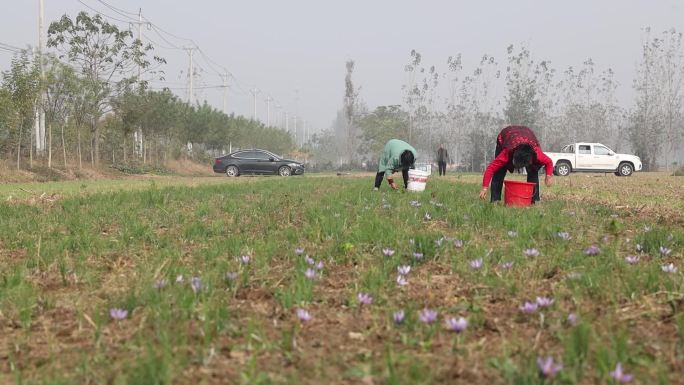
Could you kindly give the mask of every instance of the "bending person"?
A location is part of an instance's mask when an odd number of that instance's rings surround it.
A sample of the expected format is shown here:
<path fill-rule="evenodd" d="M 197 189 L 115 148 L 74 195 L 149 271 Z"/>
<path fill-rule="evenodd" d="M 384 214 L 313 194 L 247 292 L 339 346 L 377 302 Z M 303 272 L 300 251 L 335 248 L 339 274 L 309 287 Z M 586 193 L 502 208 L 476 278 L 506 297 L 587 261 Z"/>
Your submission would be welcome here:
<path fill-rule="evenodd" d="M 511 172 L 515 169 L 525 168 L 527 172 L 527 182 L 536 184 L 534 191 L 533 202 L 540 201 L 539 170 L 543 165 L 546 170 L 545 183 L 547 187 L 552 186 L 553 161 L 544 154 L 534 133 L 526 126 L 508 126 L 501 131 L 497 138 L 495 154 L 495 159 L 489 164 L 484 173 L 482 187 L 479 195 L 481 199 L 485 199 L 491 180 L 491 202 L 500 201 L 503 182 L 507 171 Z"/>
<path fill-rule="evenodd" d="M 392 176 L 393 172 L 401 171 L 403 178 L 405 188 L 407 188 L 408 178 L 408 172 L 409 168 L 415 168 L 414 164 L 416 156 L 416 151 L 412 146 L 405 142 L 397 139 L 391 139 L 385 144 L 383 153 L 379 160 L 378 173 L 376 174 L 374 190 L 378 190 L 382 182 L 383 178 L 386 178 L 391 188 L 396 190 L 398 188 Z"/>

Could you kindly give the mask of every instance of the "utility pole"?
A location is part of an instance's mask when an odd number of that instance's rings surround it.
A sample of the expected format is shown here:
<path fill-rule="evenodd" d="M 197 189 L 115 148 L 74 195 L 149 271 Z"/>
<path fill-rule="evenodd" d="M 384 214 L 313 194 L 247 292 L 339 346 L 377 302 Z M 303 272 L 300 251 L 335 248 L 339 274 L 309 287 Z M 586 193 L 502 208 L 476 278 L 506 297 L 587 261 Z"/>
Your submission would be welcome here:
<path fill-rule="evenodd" d="M 294 121 L 294 134 L 295 144 L 297 144 L 297 117 L 296 115 L 293 117 Z"/>
<path fill-rule="evenodd" d="M 274 100 L 273 99 L 269 94 L 266 98 L 267 114 L 266 127 L 270 126 L 270 102 Z"/>
<path fill-rule="evenodd" d="M 289 133 L 289 121 L 288 112 L 286 111 L 284 112 L 285 116 L 285 131 Z"/>
<path fill-rule="evenodd" d="M 252 94 L 253 98 L 253 120 L 256 121 L 257 121 L 257 102 L 257 95 L 258 95 L 260 91 L 259 89 L 255 87 L 256 88 L 251 89 L 250 92 Z"/>
<path fill-rule="evenodd" d="M 144 144 L 143 139 L 143 135 L 142 131 L 139 126 L 134 133 L 134 153 L 139 157 L 143 157 L 143 146 Z M 142 21 L 142 9 L 139 7 L 138 22 L 131 22 L 131 24 L 135 24 L 137 27 L 137 38 L 140 43 L 141 49 L 143 45 L 142 41 L 141 28 L 142 25 L 147 23 Z M 137 80 L 140 81 L 141 79 L 141 67 L 138 63 L 137 68 Z M 125 148 L 124 153 L 125 155 Z"/>
<path fill-rule="evenodd" d="M 224 114 L 228 114 L 227 106 L 228 90 L 228 83 L 229 75 L 228 71 L 224 71 L 224 73 L 221 77 L 223 81 L 223 87 L 224 91 L 223 98 L 223 110 Z"/>
<path fill-rule="evenodd" d="M 188 98 L 188 104 L 193 105 L 193 79 L 194 75 L 193 58 L 193 52 L 198 48 L 195 46 L 188 46 L 183 48 L 189 55 L 189 70 L 188 75 L 189 79 Z"/>

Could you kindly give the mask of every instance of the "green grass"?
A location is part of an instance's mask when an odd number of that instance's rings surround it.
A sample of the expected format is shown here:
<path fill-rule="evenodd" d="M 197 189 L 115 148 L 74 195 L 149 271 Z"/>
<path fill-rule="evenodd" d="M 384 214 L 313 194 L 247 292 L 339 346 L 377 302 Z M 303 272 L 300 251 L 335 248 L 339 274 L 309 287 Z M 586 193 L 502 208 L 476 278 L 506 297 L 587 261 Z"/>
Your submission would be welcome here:
<path fill-rule="evenodd" d="M 372 179 L 323 177 L 315 178 L 183 178 L 158 181 L 129 180 L 0 186 L 0 197 L 24 190 L 61 194 L 61 198 L 47 204 L 0 203 L 0 309 L 6 360 L 0 375 L 0 382 L 126 384 L 217 383 L 263 384 L 338 383 L 436 384 L 458 381 L 499 384 L 581 384 L 610 383 L 610 373 L 618 361 L 642 383 L 678 383 L 684 349 L 683 228 L 645 216 L 633 217 L 596 203 L 562 199 L 562 189 L 552 189 L 553 197 L 532 208 L 508 208 L 476 200 L 478 185 L 432 178 L 425 193 L 371 192 Z M 538 356 L 552 356 L 565 367 L 553 380 L 539 378 L 535 362 Z M 553 297 L 554 305 L 529 316 L 521 313 L 518 306 L 539 296 Z M 462 316 L 469 320 L 468 330 L 458 335 L 444 328 L 445 317 Z M 323 267 L 313 281 L 305 276 L 308 262 L 294 251 L 298 246 Z M 439 312 L 437 323 L 425 325 L 417 314 L 426 307 Z M 411 265 L 407 286 L 397 287 L 397 266 Z M 109 308 L 128 309 L 129 317 L 119 321 L 109 318 Z M 636 243 L 643 250 L 639 264 L 627 265 L 624 256 L 637 254 Z M 295 312 L 299 308 L 310 311 L 312 322 L 298 322 Z M 357 296 L 361 291 L 374 297 L 372 305 L 359 306 Z M 661 272 L 661 265 L 672 262 L 681 270 L 673 275 Z M 407 318 L 398 326 L 392 320 L 392 312 L 403 309 Z M 597 244 L 601 250 L 597 256 L 585 256 L 584 249 Z M 538 248 L 539 257 L 524 257 L 523 249 Z M 474 271 L 468 262 L 482 257 L 484 266 Z M 570 311 L 580 316 L 576 327 L 567 323 Z M 202 289 L 192 290 L 192 277 L 200 278 Z M 564 242 L 556 234 L 563 230 L 573 237 Z M 658 252 L 662 245 L 673 250 L 665 257 Z M 383 247 L 396 250 L 390 258 L 383 255 Z M 500 267 L 503 262 L 514 262 L 510 271 Z M 166 285 L 160 289 L 152 286 L 163 279 Z M 249 264 L 239 261 L 242 255 L 250 256 Z"/>

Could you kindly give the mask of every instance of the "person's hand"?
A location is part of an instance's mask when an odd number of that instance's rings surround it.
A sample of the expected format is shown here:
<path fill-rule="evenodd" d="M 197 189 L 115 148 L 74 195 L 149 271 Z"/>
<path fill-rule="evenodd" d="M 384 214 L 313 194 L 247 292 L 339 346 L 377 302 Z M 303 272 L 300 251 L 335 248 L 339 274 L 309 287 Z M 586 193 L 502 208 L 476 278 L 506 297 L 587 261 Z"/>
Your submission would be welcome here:
<path fill-rule="evenodd" d="M 488 188 L 489 187 L 482 187 L 482 188 L 479 195 L 480 199 L 486 199 Z"/>
<path fill-rule="evenodd" d="M 394 181 L 393 179 L 389 179 L 388 177 L 388 182 L 390 186 L 393 190 L 397 190 L 398 188 L 398 187 Z"/>
<path fill-rule="evenodd" d="M 545 185 L 548 187 L 552 186 L 553 182 L 553 176 L 551 175 L 546 175 L 545 178 Z"/>

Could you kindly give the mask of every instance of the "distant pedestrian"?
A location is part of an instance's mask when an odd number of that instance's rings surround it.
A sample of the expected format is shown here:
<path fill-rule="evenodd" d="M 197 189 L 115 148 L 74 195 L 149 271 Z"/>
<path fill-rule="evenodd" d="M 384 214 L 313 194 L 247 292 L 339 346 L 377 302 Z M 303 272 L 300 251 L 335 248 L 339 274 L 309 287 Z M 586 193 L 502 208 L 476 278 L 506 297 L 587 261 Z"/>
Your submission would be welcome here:
<path fill-rule="evenodd" d="M 480 198 L 485 199 L 491 180 L 491 202 L 500 201 L 504 178 L 507 171 L 511 172 L 515 169 L 525 168 L 527 173 L 527 182 L 535 183 L 533 202 L 540 201 L 539 180 L 539 170 L 543 165 L 546 170 L 545 183 L 547 187 L 552 185 L 553 161 L 544 154 L 534 133 L 526 126 L 508 126 L 501 131 L 497 138 L 495 153 L 496 158 L 489 164 L 484 173 Z"/>
<path fill-rule="evenodd" d="M 439 175 L 443 177 L 446 173 L 446 166 L 448 162 L 450 162 L 449 156 L 448 154 L 448 150 L 443 147 L 443 144 L 440 144 L 438 149 L 437 152 L 437 160 L 439 171 Z"/>
<path fill-rule="evenodd" d="M 374 190 L 378 190 L 383 179 L 386 178 L 391 188 L 396 190 L 398 188 L 392 176 L 393 172 L 401 171 L 403 178 L 405 188 L 407 188 L 408 180 L 408 170 L 415 167 L 416 150 L 409 144 L 403 141 L 396 139 L 391 139 L 385 144 L 383 152 L 379 160 L 378 173 L 376 174 Z"/>

